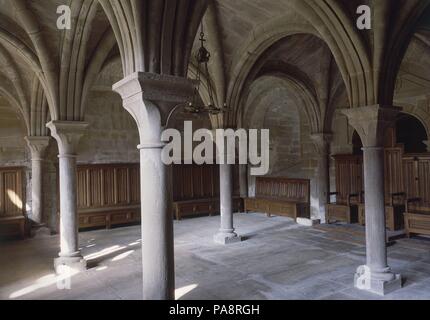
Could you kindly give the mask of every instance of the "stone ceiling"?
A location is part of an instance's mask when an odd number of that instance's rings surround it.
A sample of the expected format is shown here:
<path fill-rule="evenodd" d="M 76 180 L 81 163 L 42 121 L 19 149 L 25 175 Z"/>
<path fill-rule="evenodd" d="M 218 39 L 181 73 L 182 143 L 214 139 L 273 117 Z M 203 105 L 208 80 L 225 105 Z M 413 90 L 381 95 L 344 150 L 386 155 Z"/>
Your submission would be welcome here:
<path fill-rule="evenodd" d="M 295 0 L 216 0 L 213 6 L 216 23 L 214 28 L 205 30 L 209 43 L 213 43 L 217 37 L 221 46 L 222 68 L 227 86 L 234 74 L 235 67 L 245 57 L 256 53 L 246 48 L 257 38 L 274 32 L 270 26 L 291 27 L 292 33 L 263 52 L 265 61 L 259 61 L 261 74 L 283 63 L 293 66 L 308 79 L 319 100 L 324 99 L 324 91 L 329 91 L 332 97 L 344 83 L 335 62 L 329 67 L 333 57 L 326 43 L 321 40 L 317 32 L 294 8 Z M 60 59 L 64 34 L 56 28 L 57 13 L 56 9 L 59 5 L 64 4 L 64 0 L 27 0 L 27 6 L 39 24 L 53 60 Z M 427 9 L 427 15 L 422 18 L 418 32 L 420 38 L 414 41 L 406 55 L 401 71 L 401 76 L 412 72 L 415 77 L 425 80 L 420 84 L 430 81 L 429 63 L 430 57 L 430 9 Z M 10 0 L 0 0 L 0 29 L 13 30 L 13 34 L 29 47 L 34 55 L 36 51 L 23 27 L 19 27 L 18 16 Z M 23 90 L 29 101 L 32 84 L 35 74 L 28 66 L 28 62 L 15 52 L 15 48 L 9 44 L 0 44 L 9 53 L 17 71 L 21 78 Z M 87 50 L 87 63 L 103 35 L 110 27 L 103 9 L 99 6 L 91 24 Z M 109 61 L 106 62 L 106 69 L 101 74 L 99 83 L 95 84 L 96 88 L 108 88 L 112 83 L 121 77 L 120 62 L 116 57 L 119 53 L 115 47 L 109 56 Z M 11 79 L 10 63 L 0 56 L 0 85 L 11 91 L 11 82 L 6 79 Z M 370 1 L 342 0 L 340 2 L 348 15 L 353 15 L 358 3 L 365 4 Z M 300 29 L 308 29 L 313 35 L 297 33 L 296 26 Z M 430 90 L 424 84 L 421 91 Z M 200 44 L 196 40 L 195 49 Z"/>

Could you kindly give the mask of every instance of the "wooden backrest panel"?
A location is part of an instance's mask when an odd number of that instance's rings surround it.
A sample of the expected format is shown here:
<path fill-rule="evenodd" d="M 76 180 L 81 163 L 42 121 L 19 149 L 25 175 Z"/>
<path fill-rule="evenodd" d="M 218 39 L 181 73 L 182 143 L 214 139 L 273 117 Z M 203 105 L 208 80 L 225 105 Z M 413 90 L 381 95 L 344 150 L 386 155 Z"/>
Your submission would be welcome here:
<path fill-rule="evenodd" d="M 0 218 L 10 217 L 25 216 L 25 205 L 23 175 L 23 168 L 19 167 L 13 168 L 0 168 Z"/>
<path fill-rule="evenodd" d="M 403 147 L 392 147 L 384 149 L 384 157 L 385 183 L 385 198 L 386 202 L 390 201 L 391 195 L 397 193 L 405 192 L 402 167 L 403 165 Z"/>
<path fill-rule="evenodd" d="M 215 198 L 219 198 L 220 185 L 219 182 L 219 165 L 208 165 L 210 164 L 200 165 L 193 164 L 191 165 L 173 165 L 173 201 L 180 201 Z M 238 175 L 239 171 L 236 166 L 234 166 L 233 173 L 233 195 L 239 195 Z"/>
<path fill-rule="evenodd" d="M 430 157 L 426 158 L 421 158 L 419 161 L 418 166 L 419 196 L 423 205 L 430 207 Z"/>
<path fill-rule="evenodd" d="M 258 177 L 256 180 L 256 197 L 260 197 L 277 199 L 281 199 L 287 201 L 302 203 L 310 203 L 310 181 L 305 179 L 295 179 L 268 177 Z"/>
<path fill-rule="evenodd" d="M 77 187 L 78 209 L 88 209 L 140 204 L 140 179 L 139 164 L 98 164 L 94 165 L 78 165 L 77 172 Z"/>
<path fill-rule="evenodd" d="M 403 170 L 405 190 L 407 198 L 420 198 L 421 202 L 417 202 L 409 204 L 410 211 L 415 211 L 422 212 L 420 211 L 430 212 L 430 154 L 422 154 L 420 155 L 407 155 L 403 157 Z"/>
<path fill-rule="evenodd" d="M 348 202 L 348 198 L 350 194 L 360 194 L 364 190 L 363 167 L 363 159 L 361 155 L 337 155 L 333 157 L 335 160 L 336 184 L 336 190 L 337 194 L 336 199 L 337 203 L 341 204 L 345 204 Z"/>

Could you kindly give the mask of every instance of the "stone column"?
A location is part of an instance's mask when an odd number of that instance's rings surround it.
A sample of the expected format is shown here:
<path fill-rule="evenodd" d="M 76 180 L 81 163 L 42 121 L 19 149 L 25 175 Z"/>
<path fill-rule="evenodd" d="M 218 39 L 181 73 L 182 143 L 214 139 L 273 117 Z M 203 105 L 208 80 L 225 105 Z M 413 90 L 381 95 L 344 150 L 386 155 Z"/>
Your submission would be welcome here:
<path fill-rule="evenodd" d="M 401 276 L 392 272 L 387 262 L 385 215 L 384 186 L 384 156 L 383 143 L 385 130 L 394 124 L 395 118 L 400 109 L 392 107 L 382 107 L 378 105 L 345 110 L 343 112 L 348 118 L 351 126 L 355 128 L 359 134 L 363 143 L 364 159 L 365 208 L 366 214 L 366 240 L 367 264 L 358 268 L 355 278 L 355 286 L 360 289 L 366 290 L 380 295 L 384 295 L 401 287 Z"/>
<path fill-rule="evenodd" d="M 83 258 L 79 250 L 78 239 L 77 190 L 76 180 L 77 172 L 77 149 L 79 141 L 83 136 L 88 125 L 87 123 L 74 121 L 52 121 L 46 125 L 50 129 L 52 137 L 57 141 L 59 150 L 60 209 L 60 244 L 61 250 L 59 254 L 59 258 L 55 259 L 54 264 L 57 273 L 61 273 L 65 266 L 75 270 L 84 270 L 86 267 L 86 262 Z"/>
<path fill-rule="evenodd" d="M 31 197 L 32 205 L 32 214 L 31 219 L 35 227 L 41 226 L 43 222 L 43 163 L 44 155 L 46 150 L 49 145 L 50 137 L 46 137 L 42 136 L 38 137 L 34 136 L 25 137 L 26 141 L 31 153 L 32 173 L 31 185 L 32 185 Z"/>
<path fill-rule="evenodd" d="M 239 165 L 239 178 L 240 190 L 240 194 L 241 198 L 247 198 L 248 196 L 248 167 L 246 164 L 243 164 Z"/>
<path fill-rule="evenodd" d="M 171 207 L 167 167 L 162 162 L 161 153 L 165 144 L 161 140 L 162 128 L 170 111 L 179 103 L 188 102 L 193 93 L 193 84 L 184 78 L 140 72 L 131 75 L 114 85 L 113 90 L 120 94 L 123 100 L 123 106 L 134 118 L 138 126 L 140 138 L 140 163 L 142 234 L 143 300 L 174 300 L 175 287 L 174 258 L 173 217 Z"/>
<path fill-rule="evenodd" d="M 330 143 L 332 138 L 332 134 L 324 133 L 320 133 L 314 134 L 311 137 L 317 150 L 317 159 L 318 163 L 316 175 L 315 176 L 317 184 L 318 192 L 319 214 L 319 218 L 323 224 L 325 223 L 326 211 L 326 206 L 329 201 L 330 184 L 329 179 L 329 153 Z"/>
<path fill-rule="evenodd" d="M 221 225 L 218 233 L 214 236 L 214 240 L 216 243 L 225 245 L 242 241 L 242 238 L 236 234 L 233 225 L 233 198 L 233 165 L 229 164 L 219 164 L 220 176 L 220 198 L 221 220 Z"/>

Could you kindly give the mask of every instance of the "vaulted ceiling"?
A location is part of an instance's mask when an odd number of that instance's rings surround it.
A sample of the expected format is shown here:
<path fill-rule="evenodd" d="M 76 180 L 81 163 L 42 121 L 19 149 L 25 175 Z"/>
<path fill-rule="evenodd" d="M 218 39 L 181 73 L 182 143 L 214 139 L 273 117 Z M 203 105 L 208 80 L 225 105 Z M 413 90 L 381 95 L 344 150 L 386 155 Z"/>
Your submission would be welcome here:
<path fill-rule="evenodd" d="M 381 89 L 376 83 L 381 76 L 378 64 L 384 69 L 384 60 L 378 40 L 384 39 L 385 48 L 402 51 L 393 44 L 393 37 L 412 31 L 405 27 L 413 24 L 414 38 L 407 51 L 400 70 L 396 94 L 400 100 L 409 93 L 400 92 L 399 86 L 411 94 L 420 96 L 429 91 L 430 71 L 430 9 L 419 15 L 419 24 L 411 18 L 430 2 L 426 0 L 400 0 L 395 2 L 384 0 L 328 0 L 323 3 L 315 0 L 218 0 L 210 2 L 203 25 L 212 59 L 210 65 L 212 78 L 218 101 L 226 101 L 235 108 L 234 121 L 243 116 L 244 101 L 253 82 L 260 77 L 270 74 L 282 74 L 302 85 L 315 100 L 318 108 L 318 129 L 323 130 L 335 107 L 375 102 L 389 90 L 389 86 Z M 49 106 L 51 117 L 78 120 L 84 117 L 87 91 L 93 87 L 108 88 L 116 81 L 122 78 L 120 52 L 115 42 L 108 18 L 97 0 L 73 0 L 72 12 L 74 29 L 68 32 L 57 30 L 57 6 L 70 3 L 63 0 L 0 0 L 0 92 L 2 103 L 17 108 L 22 119 L 31 125 L 32 100 L 35 96 L 34 81 L 39 78 Z M 385 19 L 383 23 L 375 20 L 373 32 L 357 32 L 352 23 L 356 17 L 356 9 L 359 4 L 370 4 L 376 13 Z M 360 63 L 356 62 L 352 52 L 360 51 Z M 194 54 L 199 45 L 198 31 L 194 45 Z M 360 75 L 360 71 L 375 73 L 371 76 Z M 363 69 L 354 65 L 362 63 Z M 367 62 L 371 69 L 364 68 Z M 337 28 L 344 23 L 343 30 Z M 325 13 L 326 19 L 321 20 Z"/>

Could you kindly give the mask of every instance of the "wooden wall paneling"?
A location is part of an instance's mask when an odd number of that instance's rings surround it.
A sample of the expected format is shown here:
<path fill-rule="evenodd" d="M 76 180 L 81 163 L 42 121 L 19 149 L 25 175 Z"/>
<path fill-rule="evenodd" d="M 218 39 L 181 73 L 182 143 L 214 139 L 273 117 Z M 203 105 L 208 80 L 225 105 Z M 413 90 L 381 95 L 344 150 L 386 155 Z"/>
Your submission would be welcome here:
<path fill-rule="evenodd" d="M 405 192 L 404 184 L 403 179 L 403 147 L 397 147 L 393 148 L 384 148 L 384 169 L 385 173 L 384 177 L 385 189 L 385 199 L 386 203 L 390 203 L 391 199 L 391 195 L 397 193 Z"/>
<path fill-rule="evenodd" d="M 219 212 L 219 166 L 215 164 L 213 165 L 173 165 L 173 196 L 175 215 L 179 220 L 184 216 L 206 214 L 211 214 Z M 235 210 L 241 210 L 242 206 L 241 202 L 234 198 L 234 204 Z"/>
<path fill-rule="evenodd" d="M 138 164 L 94 164 L 90 165 L 78 165 L 77 172 L 77 181 L 78 211 L 80 224 L 80 228 L 97 227 L 109 227 L 116 224 L 133 223 L 140 221 L 140 173 Z"/>
<path fill-rule="evenodd" d="M 113 170 L 109 170 L 109 168 L 104 168 L 103 170 L 102 168 L 103 186 L 102 190 L 103 196 L 103 200 L 102 205 L 105 206 L 112 206 L 116 204 L 117 202 L 116 197 L 117 185 L 115 182 L 115 171 Z"/>
<path fill-rule="evenodd" d="M 214 171 L 212 166 L 203 166 L 201 167 L 202 171 L 201 180 L 203 195 L 202 193 L 203 198 L 214 198 L 214 188 L 215 188 L 213 180 L 213 171 Z"/>
<path fill-rule="evenodd" d="M 120 205 L 129 204 L 129 188 L 128 181 L 127 177 L 129 168 L 125 167 L 120 167 L 115 169 L 115 193 L 116 195 L 115 204 Z"/>
<path fill-rule="evenodd" d="M 0 238 L 20 236 L 21 238 L 25 238 L 27 220 L 26 213 L 25 184 L 23 180 L 24 176 L 24 168 L 20 167 L 7 167 L 5 168 L 0 168 Z"/>
<path fill-rule="evenodd" d="M 416 175 L 417 170 L 418 166 L 418 162 L 416 158 L 408 156 L 403 158 L 403 170 L 404 182 L 405 190 L 407 198 L 414 198 L 418 197 L 419 193 L 418 192 L 418 178 Z"/>
<path fill-rule="evenodd" d="M 348 199 L 350 194 L 360 194 L 364 189 L 362 157 L 354 155 L 337 155 L 333 157 L 335 160 L 336 188 L 337 195 L 336 198 L 336 204 L 348 204 Z"/>
<path fill-rule="evenodd" d="M 21 168 L 6 169 L 2 172 L 3 178 L 3 189 L 4 195 L 3 199 L 4 207 L 3 212 L 6 217 L 10 217 L 23 216 L 25 212 L 25 200 L 23 194 L 23 177 Z"/>
<path fill-rule="evenodd" d="M 253 211 L 266 213 L 269 217 L 272 214 L 290 217 L 295 219 L 298 217 L 305 217 L 309 218 L 310 214 L 310 181 L 302 179 L 293 179 L 269 177 L 258 177 L 256 180 L 256 194 L 255 198 L 249 198 L 245 199 L 245 212 Z"/>
<path fill-rule="evenodd" d="M 102 181 L 101 177 L 103 170 L 102 168 L 93 168 L 88 170 L 89 174 L 89 179 L 88 181 L 90 186 L 89 189 L 90 199 L 89 206 L 92 207 L 102 207 L 102 187 L 103 189 Z"/>
<path fill-rule="evenodd" d="M 430 157 L 421 157 L 418 161 L 418 174 L 417 172 L 418 180 L 418 191 L 419 189 L 418 197 L 421 198 L 421 204 L 426 207 L 430 207 Z"/>
<path fill-rule="evenodd" d="M 408 199 L 416 199 L 420 200 L 409 203 L 405 215 L 405 222 L 406 232 L 409 237 L 412 234 L 421 234 L 430 235 L 430 154 L 422 154 L 420 155 L 409 155 L 405 156 L 403 162 L 404 174 L 404 180 Z"/>
<path fill-rule="evenodd" d="M 87 208 L 88 206 L 88 197 L 87 199 L 88 191 L 87 178 L 87 174 L 86 170 L 82 170 L 78 168 L 77 173 L 77 193 L 78 209 L 83 208 Z M 58 203 L 58 209 L 60 208 L 59 204 L 60 198 L 59 194 L 60 190 L 59 185 L 59 177 L 57 174 L 58 189 L 57 187 L 58 193 L 58 197 L 57 195 Z"/>
<path fill-rule="evenodd" d="M 140 165 L 138 164 L 139 165 L 134 165 L 130 167 L 130 199 L 132 204 L 140 204 L 140 197 L 141 199 L 140 191 Z"/>

